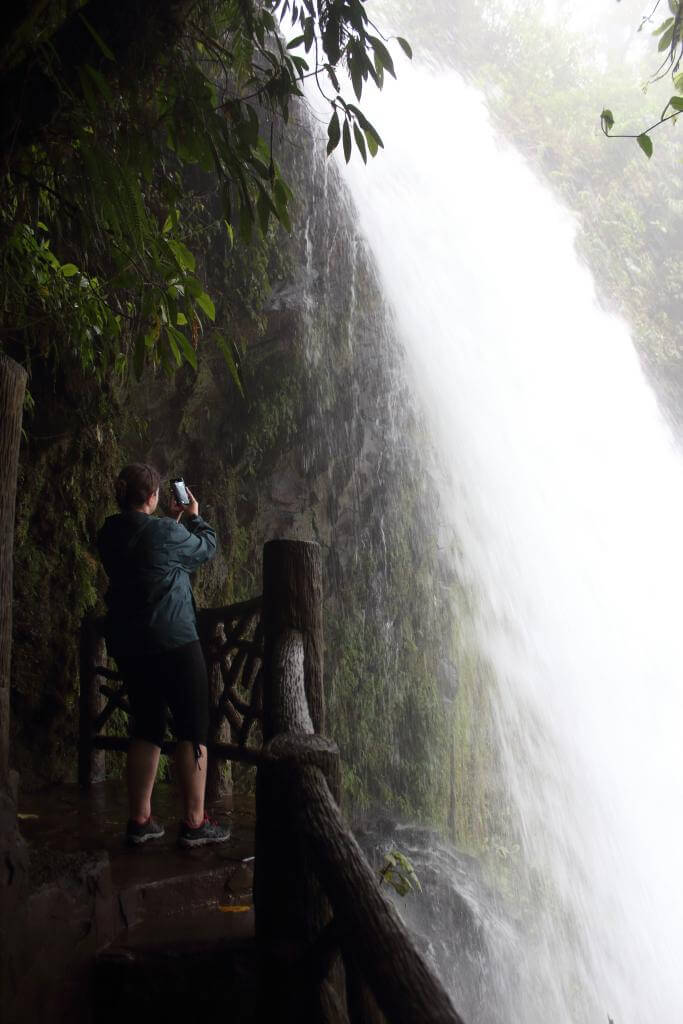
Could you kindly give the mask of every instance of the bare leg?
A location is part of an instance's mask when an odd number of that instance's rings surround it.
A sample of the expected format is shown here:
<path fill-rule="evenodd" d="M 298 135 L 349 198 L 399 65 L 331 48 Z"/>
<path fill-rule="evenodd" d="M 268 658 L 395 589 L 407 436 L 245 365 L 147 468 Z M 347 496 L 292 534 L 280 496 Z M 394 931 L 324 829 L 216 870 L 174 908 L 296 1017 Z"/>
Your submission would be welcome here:
<path fill-rule="evenodd" d="M 151 817 L 151 797 L 159 762 L 160 748 L 154 744 L 144 740 L 132 739 L 129 746 L 127 758 L 127 777 L 130 819 L 139 824 L 143 824 Z"/>
<path fill-rule="evenodd" d="M 201 744 L 199 748 L 201 757 L 195 762 L 194 745 L 189 741 L 181 741 L 176 744 L 175 762 L 178 772 L 183 804 L 184 820 L 191 828 L 198 828 L 204 820 L 204 800 L 207 772 L 207 748 Z"/>

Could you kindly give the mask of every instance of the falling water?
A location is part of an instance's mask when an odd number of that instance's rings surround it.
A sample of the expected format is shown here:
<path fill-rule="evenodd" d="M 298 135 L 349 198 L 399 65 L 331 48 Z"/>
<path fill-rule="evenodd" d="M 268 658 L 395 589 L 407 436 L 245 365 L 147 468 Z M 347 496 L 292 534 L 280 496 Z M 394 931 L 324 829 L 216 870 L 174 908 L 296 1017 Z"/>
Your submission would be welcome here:
<path fill-rule="evenodd" d="M 362 230 L 373 253 L 444 468 L 441 484 L 443 516 L 458 538 L 460 576 L 476 596 L 471 630 L 483 665 L 481 685 L 493 687 L 498 744 L 522 860 L 516 940 L 491 932 L 490 951 L 499 976 L 490 983 L 497 1002 L 505 989 L 501 1019 L 528 1024 L 605 1021 L 608 1013 L 617 1024 L 678 1024 L 683 1017 L 683 885 L 681 873 L 683 772 L 681 748 L 683 641 L 680 619 L 683 578 L 683 463 L 638 363 L 626 323 L 601 311 L 594 283 L 575 253 L 573 219 L 492 130 L 483 101 L 452 71 L 410 70 L 384 91 L 375 116 L 387 148 L 378 160 L 347 171 Z M 477 1020 L 499 1019 L 483 997 Z"/>

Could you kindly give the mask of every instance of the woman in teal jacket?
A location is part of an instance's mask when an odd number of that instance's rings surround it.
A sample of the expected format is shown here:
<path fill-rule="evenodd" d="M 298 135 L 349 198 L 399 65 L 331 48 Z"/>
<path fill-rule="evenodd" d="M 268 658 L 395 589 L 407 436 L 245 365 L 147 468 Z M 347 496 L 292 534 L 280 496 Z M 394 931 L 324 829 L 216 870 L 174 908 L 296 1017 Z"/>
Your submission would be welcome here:
<path fill-rule="evenodd" d="M 171 711 L 177 739 L 176 758 L 184 805 L 184 818 L 180 825 L 179 842 L 187 847 L 226 840 L 230 834 L 207 818 L 204 807 L 208 721 L 208 688 L 206 667 L 198 635 L 190 575 L 216 553 L 216 532 L 200 517 L 198 504 L 191 492 L 189 506 L 172 506 L 176 518 L 154 517 L 159 498 L 160 476 L 152 466 L 134 463 L 121 471 L 115 485 L 120 514 L 109 517 L 98 534 L 98 547 L 110 584 L 105 600 L 107 605 L 106 634 L 109 652 L 115 657 L 127 688 L 133 719 L 127 765 L 127 776 L 130 810 L 127 832 L 128 842 L 139 844 L 164 835 L 164 828 L 151 817 L 151 797 L 166 726 L 167 706 Z"/>

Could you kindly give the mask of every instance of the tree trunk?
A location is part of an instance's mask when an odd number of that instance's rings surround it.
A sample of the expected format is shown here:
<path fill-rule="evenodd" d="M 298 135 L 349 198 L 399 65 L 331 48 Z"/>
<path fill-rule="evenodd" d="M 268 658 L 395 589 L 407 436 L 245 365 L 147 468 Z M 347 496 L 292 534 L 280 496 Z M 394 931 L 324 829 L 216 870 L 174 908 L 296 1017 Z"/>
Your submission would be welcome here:
<path fill-rule="evenodd" d="M 17 828 L 16 791 L 9 778 L 9 699 L 12 629 L 13 545 L 18 458 L 21 435 L 22 408 L 27 375 L 22 367 L 4 355 L 0 355 L 0 482 L 0 977 L 0 991 L 6 992 L 9 984 L 8 947 L 16 914 L 20 911 L 27 879 L 28 859 L 27 850 Z"/>
<path fill-rule="evenodd" d="M 26 373 L 21 366 L 4 355 L 0 355 L 0 406 L 2 417 L 0 421 L 0 785 L 7 785 L 9 748 L 9 695 L 12 631 L 13 552 L 17 474 Z"/>

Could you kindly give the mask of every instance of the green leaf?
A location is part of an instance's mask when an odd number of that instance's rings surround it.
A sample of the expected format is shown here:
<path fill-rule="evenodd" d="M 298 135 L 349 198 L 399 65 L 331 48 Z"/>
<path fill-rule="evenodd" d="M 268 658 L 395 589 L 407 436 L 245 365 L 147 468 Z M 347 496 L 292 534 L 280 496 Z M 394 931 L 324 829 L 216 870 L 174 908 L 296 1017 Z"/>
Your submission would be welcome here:
<path fill-rule="evenodd" d="M 64 277 L 69 278 L 74 276 L 79 273 L 77 266 L 72 263 L 69 263 L 61 265 L 60 270 L 61 273 Z"/>
<path fill-rule="evenodd" d="M 301 34 L 290 40 L 287 44 L 287 50 L 292 49 L 297 47 L 303 42 L 305 37 Z"/>
<path fill-rule="evenodd" d="M 674 25 L 675 19 L 676 18 L 672 17 L 667 19 L 658 26 L 652 33 L 654 36 L 658 36 Z"/>
<path fill-rule="evenodd" d="M 367 138 L 372 136 L 375 142 L 377 148 L 385 148 L 382 140 L 375 128 L 368 122 L 364 130 Z"/>
<path fill-rule="evenodd" d="M 673 83 L 678 92 L 683 93 L 683 72 L 673 75 Z"/>
<path fill-rule="evenodd" d="M 194 298 L 196 298 L 204 293 L 204 290 L 201 284 L 196 278 L 188 276 L 184 280 L 184 286 L 186 291 Z"/>
<path fill-rule="evenodd" d="M 371 131 L 365 130 L 365 136 L 370 154 L 374 159 L 378 151 L 378 144 L 376 139 L 374 135 Z"/>
<path fill-rule="evenodd" d="M 600 115 L 603 130 L 607 135 L 614 125 L 614 118 L 611 110 L 604 108 Z"/>
<path fill-rule="evenodd" d="M 208 293 L 202 291 L 200 295 L 194 296 L 196 302 L 208 317 L 211 321 L 215 321 L 215 306 Z"/>
<path fill-rule="evenodd" d="M 165 235 L 169 233 L 172 229 L 177 227 L 179 222 L 179 211 L 176 209 L 172 209 L 169 213 L 165 220 L 162 230 L 162 234 Z"/>
<path fill-rule="evenodd" d="M 184 313 L 178 311 L 176 319 L 176 324 L 179 326 L 187 326 L 188 322 L 187 318 Z"/>
<path fill-rule="evenodd" d="M 292 56 L 291 60 L 300 78 L 309 70 L 309 66 L 307 62 L 302 57 Z"/>
<path fill-rule="evenodd" d="M 196 370 L 197 368 L 197 356 L 195 351 L 185 334 L 169 325 L 167 329 L 170 335 L 172 333 L 174 340 L 182 355 L 189 364 Z"/>
<path fill-rule="evenodd" d="M 422 889 L 410 859 L 395 849 L 385 855 L 385 862 L 379 873 L 381 883 L 385 883 L 393 887 L 400 896 L 404 896 L 414 889 L 421 893 Z"/>
<path fill-rule="evenodd" d="M 660 40 L 658 47 L 658 51 L 662 52 L 670 48 L 673 40 L 673 36 L 674 26 L 667 30 Z"/>
<path fill-rule="evenodd" d="M 305 51 L 308 52 L 313 44 L 314 38 L 314 21 L 313 17 L 307 17 L 304 23 L 304 39 Z"/>
<path fill-rule="evenodd" d="M 675 111 L 679 112 L 683 111 L 683 97 L 679 96 L 674 96 L 670 98 L 669 104 Z"/>
<path fill-rule="evenodd" d="M 368 34 L 368 38 L 374 50 L 376 62 L 379 61 L 379 68 L 385 68 L 394 78 L 396 77 L 392 58 L 388 50 L 382 41 L 378 38 Z"/>
<path fill-rule="evenodd" d="M 362 95 L 363 79 L 361 63 L 357 56 L 355 56 L 349 60 L 349 69 L 351 76 L 353 89 L 357 99 L 360 100 Z"/>
<path fill-rule="evenodd" d="M 412 59 L 413 55 L 412 49 L 407 40 L 401 37 L 396 37 L 397 41 L 405 54 L 409 59 Z"/>
<path fill-rule="evenodd" d="M 649 159 L 652 155 L 653 151 L 653 144 L 649 134 L 643 133 L 637 137 L 637 141 L 640 147 Z"/>
<path fill-rule="evenodd" d="M 111 49 L 107 45 L 102 38 L 82 13 L 79 13 L 79 17 L 105 57 L 110 61 L 115 62 L 115 56 Z"/>
<path fill-rule="evenodd" d="M 170 249 L 178 265 L 181 270 L 188 270 L 192 273 L 194 273 L 196 265 L 195 257 L 183 243 L 177 240 L 166 238 L 166 244 Z"/>
<path fill-rule="evenodd" d="M 241 396 L 244 398 L 244 392 L 238 369 L 236 364 L 232 350 L 231 345 L 220 332 L 216 331 L 213 335 L 213 339 L 221 352 L 227 365 L 232 378 Z"/>
<path fill-rule="evenodd" d="M 182 358 L 179 347 L 174 336 L 175 335 L 181 335 L 178 331 L 169 324 L 166 329 L 166 335 L 174 360 L 179 367 L 182 363 Z"/>
<path fill-rule="evenodd" d="M 359 150 L 364 163 L 367 163 L 367 155 L 365 139 L 357 123 L 354 123 L 353 130 L 357 147 Z"/>
<path fill-rule="evenodd" d="M 352 149 L 351 135 L 348 121 L 346 119 L 344 122 L 342 134 L 343 138 L 343 150 L 346 163 L 350 161 Z"/>
<path fill-rule="evenodd" d="M 328 125 L 328 132 L 327 155 L 329 156 L 339 143 L 341 134 L 339 116 L 336 108 Z"/>

